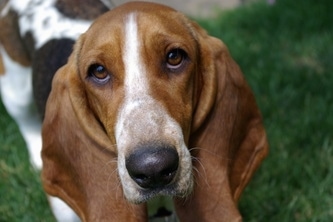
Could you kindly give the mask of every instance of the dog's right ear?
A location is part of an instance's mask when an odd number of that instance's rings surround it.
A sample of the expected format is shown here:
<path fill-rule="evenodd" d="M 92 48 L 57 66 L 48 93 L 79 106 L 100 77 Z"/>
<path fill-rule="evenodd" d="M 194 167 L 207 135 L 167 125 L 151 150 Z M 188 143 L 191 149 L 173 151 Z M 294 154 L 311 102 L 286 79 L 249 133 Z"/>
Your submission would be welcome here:
<path fill-rule="evenodd" d="M 145 205 L 132 205 L 127 202 L 123 196 L 121 187 L 117 172 L 117 155 L 109 149 L 112 145 L 103 129 L 94 117 L 87 104 L 82 82 L 78 74 L 77 60 L 79 59 L 80 48 L 84 41 L 84 36 L 75 44 L 74 50 L 65 66 L 58 70 L 53 80 L 52 89 L 47 102 L 44 123 L 43 121 L 42 136 L 43 145 L 42 150 L 43 167 L 42 172 L 42 180 L 45 191 L 51 195 L 56 196 L 64 200 L 79 216 L 84 221 L 146 221 L 146 212 Z"/>
<path fill-rule="evenodd" d="M 198 77 L 201 81 L 197 84 L 200 90 L 197 107 L 194 115 L 192 132 L 190 139 L 189 147 L 193 149 L 191 153 L 193 157 L 195 187 L 188 199 L 177 202 L 177 211 L 183 221 L 242 221 L 241 216 L 237 207 L 237 203 L 242 192 L 268 152 L 268 144 L 262 118 L 253 94 L 245 80 L 240 69 L 231 56 L 226 46 L 218 39 L 210 36 L 201 28 L 193 22 L 193 30 L 196 30 L 200 55 Z"/>

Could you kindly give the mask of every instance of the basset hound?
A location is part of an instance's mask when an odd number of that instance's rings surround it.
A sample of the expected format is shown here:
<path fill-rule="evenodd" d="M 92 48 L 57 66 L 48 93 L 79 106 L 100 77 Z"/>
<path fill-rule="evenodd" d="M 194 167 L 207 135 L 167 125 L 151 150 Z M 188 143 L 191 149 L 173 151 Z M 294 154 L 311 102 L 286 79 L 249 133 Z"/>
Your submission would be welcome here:
<path fill-rule="evenodd" d="M 107 0 L 102 1 L 96 0 L 0 0 L 0 93 L 2 101 L 6 109 L 16 122 L 27 145 L 29 151 L 31 164 L 38 170 L 42 168 L 41 151 L 41 119 L 43 119 L 46 100 L 51 89 L 51 81 L 56 70 L 67 62 L 68 57 L 72 51 L 72 47 L 78 36 L 85 32 L 96 17 L 109 10 L 112 5 L 108 4 Z M 66 209 L 66 205 L 62 204 L 59 200 L 52 198 L 50 200 L 54 211 L 59 221 L 68 221 L 75 216 L 70 208 Z"/>
<path fill-rule="evenodd" d="M 75 44 L 74 49 L 66 65 L 58 70 L 52 82 L 52 90 L 48 98 L 42 130 L 42 157 L 43 161 L 42 180 L 45 191 L 51 195 L 58 196 L 71 206 L 83 221 L 148 221 L 146 201 L 163 196 L 172 196 L 177 217 L 181 221 L 242 221 L 237 205 L 242 192 L 268 151 L 268 144 L 260 112 L 256 104 L 255 99 L 238 66 L 232 58 L 226 46 L 219 40 L 208 35 L 203 29 L 180 13 L 166 6 L 152 3 L 132 2 L 115 8 L 97 19 Z"/>

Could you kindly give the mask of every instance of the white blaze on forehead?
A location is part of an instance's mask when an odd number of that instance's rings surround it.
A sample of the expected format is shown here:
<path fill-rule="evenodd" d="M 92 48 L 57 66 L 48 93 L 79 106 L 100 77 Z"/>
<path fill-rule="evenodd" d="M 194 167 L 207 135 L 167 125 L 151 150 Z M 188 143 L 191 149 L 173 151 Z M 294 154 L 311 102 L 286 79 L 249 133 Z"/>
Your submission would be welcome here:
<path fill-rule="evenodd" d="M 144 94 L 147 93 L 147 88 L 148 84 L 146 78 L 146 73 L 144 69 L 142 61 L 140 61 L 140 42 L 138 36 L 138 29 L 135 14 L 130 14 L 127 21 L 125 31 L 125 45 L 124 49 L 123 58 L 125 66 L 125 88 L 127 96 L 138 96 L 138 93 Z"/>
<path fill-rule="evenodd" d="M 141 42 L 143 41 L 139 36 L 137 19 L 136 14 L 132 13 L 127 18 L 125 22 L 125 40 L 123 48 L 123 58 L 125 74 L 124 83 L 124 90 L 125 98 L 118 117 L 118 121 L 116 127 L 116 138 L 118 142 L 118 147 L 123 148 L 121 143 L 123 143 L 134 138 L 139 140 L 151 133 L 156 133 L 162 130 L 165 132 L 171 128 L 181 128 L 169 115 L 161 103 L 158 101 L 151 95 L 150 84 L 148 80 L 148 70 L 141 58 L 143 52 Z M 131 141 L 134 142 L 141 142 L 139 141 Z"/>
<path fill-rule="evenodd" d="M 125 100 L 122 109 L 118 118 L 118 122 L 116 132 L 116 137 L 119 138 L 121 133 L 124 129 L 124 121 L 129 117 L 129 113 L 139 105 L 143 100 L 147 99 L 148 89 L 148 82 L 145 75 L 146 75 L 145 67 L 140 58 L 140 41 L 138 35 L 138 29 L 136 21 L 136 15 L 133 13 L 126 18 L 125 23 L 125 39 L 123 49 L 123 58 L 125 74 L 124 85 Z"/>

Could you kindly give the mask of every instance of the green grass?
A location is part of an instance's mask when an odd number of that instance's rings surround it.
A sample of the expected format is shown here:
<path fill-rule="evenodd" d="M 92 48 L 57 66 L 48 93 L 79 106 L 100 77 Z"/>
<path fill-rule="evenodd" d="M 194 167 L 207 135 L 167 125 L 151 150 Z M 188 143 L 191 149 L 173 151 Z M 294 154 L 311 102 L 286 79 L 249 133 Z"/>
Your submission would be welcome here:
<path fill-rule="evenodd" d="M 217 19 L 199 19 L 199 23 L 211 34 L 220 38 L 227 44 L 233 56 L 242 69 L 255 94 L 263 114 L 270 144 L 270 153 L 244 193 L 240 202 L 240 209 L 244 217 L 244 221 L 284 221 L 332 221 L 333 215 L 333 75 L 333 0 L 304 0 L 300 1 L 278 0 L 273 7 L 261 2 L 238 8 L 234 10 L 221 12 Z M 0 104 L 0 221 L 50 221 L 52 217 L 50 212 L 37 175 L 29 165 L 27 152 L 24 147 L 24 143 L 15 125 L 5 112 L 3 106 Z"/>
<path fill-rule="evenodd" d="M 240 207 L 246 221 L 332 221 L 333 217 L 333 80 L 333 1 L 328 0 L 318 1 L 305 0 L 301 1 L 277 0 L 277 4 L 273 7 L 260 3 L 221 14 L 217 21 L 199 21 L 202 25 L 206 27 L 211 34 L 220 37 L 228 45 L 232 54 L 241 67 L 256 95 L 257 100 L 263 114 L 270 144 L 270 154 L 245 192 L 240 203 Z"/>
<path fill-rule="evenodd" d="M 38 173 L 36 173 L 29 163 L 28 151 L 25 147 L 25 143 L 18 130 L 18 128 L 5 111 L 2 103 L 0 101 L 0 183 L 0 222 L 15 222 L 13 221 L 23 222 L 52 221 L 52 215 L 50 210 L 44 193 L 42 189 Z"/>

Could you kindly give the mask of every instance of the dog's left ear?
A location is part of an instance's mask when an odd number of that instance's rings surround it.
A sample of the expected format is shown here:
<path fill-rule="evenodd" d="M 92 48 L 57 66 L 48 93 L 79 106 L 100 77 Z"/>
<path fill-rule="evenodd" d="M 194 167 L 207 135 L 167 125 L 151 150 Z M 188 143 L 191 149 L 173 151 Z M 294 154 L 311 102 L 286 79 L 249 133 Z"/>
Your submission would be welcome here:
<path fill-rule="evenodd" d="M 76 44 L 74 51 L 70 57 L 67 64 L 57 71 L 53 80 L 52 89 L 47 102 L 45 116 L 42 131 L 42 139 L 43 143 L 42 152 L 43 167 L 42 172 L 42 180 L 45 191 L 51 195 L 56 196 L 64 200 L 80 217 L 82 221 L 144 221 L 146 217 L 145 205 L 130 205 L 123 196 L 117 172 L 117 154 L 110 149 L 114 147 L 110 142 L 105 132 L 97 120 L 94 116 L 87 103 L 84 88 L 78 73 L 77 60 L 77 56 L 85 37 L 81 37 Z"/>
<path fill-rule="evenodd" d="M 192 24 L 197 36 L 200 57 L 198 63 L 199 71 L 196 85 L 198 89 L 197 105 L 194 114 L 192 133 L 190 137 L 189 148 L 193 157 L 195 185 L 194 191 L 187 200 L 177 201 L 177 209 L 182 221 L 235 221 L 242 220 L 237 208 L 237 203 L 242 192 L 268 151 L 268 144 L 262 118 L 253 94 L 245 80 L 239 67 L 231 57 L 227 48 L 221 41 L 206 34 L 206 32 L 196 24 Z"/>

